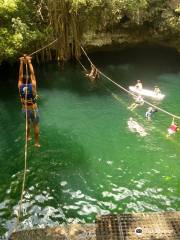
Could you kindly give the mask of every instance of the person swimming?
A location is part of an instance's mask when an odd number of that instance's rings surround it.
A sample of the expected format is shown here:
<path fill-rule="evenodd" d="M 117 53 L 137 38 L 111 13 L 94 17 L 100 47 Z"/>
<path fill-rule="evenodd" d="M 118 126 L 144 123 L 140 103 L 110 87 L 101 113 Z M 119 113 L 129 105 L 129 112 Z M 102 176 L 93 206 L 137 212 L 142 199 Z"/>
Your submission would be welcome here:
<path fill-rule="evenodd" d="M 151 120 L 153 115 L 154 115 L 155 112 L 157 112 L 157 109 L 152 108 L 154 107 L 149 107 L 147 113 L 146 111 L 145 115 L 148 120 Z"/>
<path fill-rule="evenodd" d="M 127 122 L 128 126 L 128 127 L 132 132 L 136 132 L 139 133 L 140 136 L 146 136 L 147 134 L 147 133 L 143 127 L 138 124 L 139 123 L 134 120 L 133 119 L 131 116 Z"/>
<path fill-rule="evenodd" d="M 129 109 L 132 111 L 139 106 L 142 106 L 144 103 L 143 97 L 139 95 L 139 97 L 138 95 L 135 99 L 135 102 L 131 104 L 128 108 Z"/>

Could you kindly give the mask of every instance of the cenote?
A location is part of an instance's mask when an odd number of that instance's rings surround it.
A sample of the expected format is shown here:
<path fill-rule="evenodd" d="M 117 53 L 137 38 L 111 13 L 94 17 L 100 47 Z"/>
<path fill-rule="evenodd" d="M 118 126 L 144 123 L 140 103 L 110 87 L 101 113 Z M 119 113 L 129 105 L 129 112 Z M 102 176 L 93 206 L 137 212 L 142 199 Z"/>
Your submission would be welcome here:
<path fill-rule="evenodd" d="M 35 149 L 33 139 L 28 146 L 28 168 L 23 205 L 23 217 L 21 221 L 21 227 L 25 229 L 35 227 L 54 226 L 64 223 L 81 222 L 86 223 L 93 222 L 97 214 L 137 212 L 170 211 L 180 210 L 180 172 L 179 168 L 180 154 L 180 132 L 169 139 L 166 138 L 167 128 L 172 120 L 169 116 L 158 111 L 150 123 L 145 119 L 146 105 L 131 112 L 127 108 L 133 101 L 132 97 L 122 91 L 100 75 L 97 85 L 92 85 L 84 75 L 81 66 L 77 63 L 67 62 L 63 68 L 56 63 L 43 64 L 35 66 L 37 76 L 39 99 L 38 103 L 40 111 L 40 137 L 41 149 Z M 91 53 L 90 57 L 96 66 L 118 83 L 127 88 L 135 83 L 137 79 L 141 79 L 145 87 L 152 88 L 157 84 L 166 97 L 158 106 L 177 115 L 180 115 L 180 103 L 179 99 L 180 85 L 180 55 L 172 49 L 157 47 L 136 47 L 121 51 L 100 51 Z M 13 227 L 18 202 L 20 197 L 24 164 L 24 147 L 25 121 L 22 115 L 17 87 L 18 67 L 14 76 L 4 72 L 0 82 L 0 150 L 0 235 L 4 234 Z M 149 135 L 142 137 L 129 131 L 127 121 L 130 116 L 144 126 Z M 81 61 L 86 67 L 91 68 L 87 61 L 84 57 Z"/>

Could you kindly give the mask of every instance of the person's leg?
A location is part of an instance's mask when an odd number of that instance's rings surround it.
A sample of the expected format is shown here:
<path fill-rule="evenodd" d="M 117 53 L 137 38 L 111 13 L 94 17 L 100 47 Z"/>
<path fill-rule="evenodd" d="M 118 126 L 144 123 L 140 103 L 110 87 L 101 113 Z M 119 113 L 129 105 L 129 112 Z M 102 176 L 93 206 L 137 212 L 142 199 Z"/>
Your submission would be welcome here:
<path fill-rule="evenodd" d="M 22 110 L 26 120 L 26 113 L 27 115 L 27 134 L 26 138 L 27 136 L 27 141 L 30 141 L 31 140 L 30 133 L 30 124 L 31 120 L 30 122 L 31 117 L 30 119 L 30 114 L 28 110 L 27 109 L 27 113 L 25 109 Z"/>
<path fill-rule="evenodd" d="M 127 108 L 131 110 L 134 106 L 135 103 L 133 103 Z"/>
<path fill-rule="evenodd" d="M 148 121 L 152 120 L 151 119 L 151 113 L 148 113 L 147 116 Z"/>
<path fill-rule="evenodd" d="M 34 131 L 35 145 L 35 147 L 40 147 L 39 140 L 39 123 L 33 123 Z"/>
<path fill-rule="evenodd" d="M 30 141 L 31 140 L 30 133 L 30 120 L 28 118 L 27 127 L 27 141 Z"/>
<path fill-rule="evenodd" d="M 134 104 L 130 110 L 132 111 L 139 105 L 135 103 L 134 103 Z"/>
<path fill-rule="evenodd" d="M 30 111 L 30 115 L 31 121 L 33 125 L 34 133 L 34 137 L 35 147 L 40 147 L 39 140 L 39 113 L 38 109 L 34 109 Z"/>
<path fill-rule="evenodd" d="M 31 110 L 31 120 L 33 124 L 34 133 L 35 147 L 40 147 L 39 140 L 39 113 L 38 109 L 33 109 L 35 110 Z"/>

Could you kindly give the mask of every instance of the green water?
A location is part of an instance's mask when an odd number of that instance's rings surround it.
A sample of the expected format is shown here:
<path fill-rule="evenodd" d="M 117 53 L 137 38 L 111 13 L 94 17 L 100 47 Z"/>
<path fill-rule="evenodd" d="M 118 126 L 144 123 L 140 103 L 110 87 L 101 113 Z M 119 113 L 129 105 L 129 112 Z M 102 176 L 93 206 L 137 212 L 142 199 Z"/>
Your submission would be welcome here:
<path fill-rule="evenodd" d="M 98 83 L 95 87 L 84 77 L 79 65 L 70 63 L 65 65 L 64 70 L 55 64 L 44 65 L 36 67 L 40 98 L 39 104 L 41 119 L 40 149 L 35 149 L 32 141 L 28 148 L 28 170 L 23 208 L 24 216 L 21 220 L 21 228 L 29 228 L 36 226 L 54 226 L 61 223 L 84 222 L 92 222 L 97 214 L 131 212 L 180 210 L 180 132 L 170 139 L 166 138 L 167 128 L 172 119 L 168 116 L 160 112 L 156 113 L 152 122 L 148 122 L 144 116 L 147 106 L 142 107 L 131 113 L 127 108 L 132 102 L 132 98 L 104 78 L 100 78 Z M 91 55 L 93 60 L 102 71 L 119 83 L 126 87 L 135 83 L 137 78 L 142 80 L 145 87 L 153 88 L 156 83 L 167 96 L 159 106 L 180 116 L 180 56 L 175 51 L 167 49 L 153 49 L 137 48 L 119 52 L 99 52 Z M 17 204 L 20 197 L 24 159 L 24 137 L 25 123 L 21 111 L 16 84 L 16 80 L 11 78 L 5 82 L 1 81 L 0 98 L 0 191 L 0 236 L 13 227 L 17 210 Z M 143 126 L 149 134 L 142 138 L 128 129 L 127 120 L 131 116 Z M 87 62 L 83 60 L 87 67 Z"/>

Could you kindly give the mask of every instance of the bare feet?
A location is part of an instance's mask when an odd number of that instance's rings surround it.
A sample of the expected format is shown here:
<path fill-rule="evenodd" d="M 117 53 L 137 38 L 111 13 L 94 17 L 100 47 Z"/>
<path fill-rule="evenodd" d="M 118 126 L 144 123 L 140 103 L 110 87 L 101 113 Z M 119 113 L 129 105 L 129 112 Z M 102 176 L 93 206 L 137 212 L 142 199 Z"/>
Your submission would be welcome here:
<path fill-rule="evenodd" d="M 39 143 L 35 143 L 35 147 L 40 148 L 41 145 Z"/>
<path fill-rule="evenodd" d="M 27 137 L 27 141 L 31 141 L 33 139 L 31 137 Z"/>

